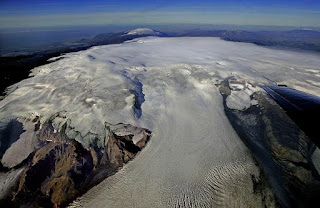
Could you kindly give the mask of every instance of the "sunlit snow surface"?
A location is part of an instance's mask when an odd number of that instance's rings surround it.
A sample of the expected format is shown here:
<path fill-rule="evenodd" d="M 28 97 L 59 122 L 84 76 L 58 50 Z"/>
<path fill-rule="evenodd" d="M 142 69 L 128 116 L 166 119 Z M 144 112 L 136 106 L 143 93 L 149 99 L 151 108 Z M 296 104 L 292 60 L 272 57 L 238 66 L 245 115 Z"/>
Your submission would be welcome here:
<path fill-rule="evenodd" d="M 127 33 L 127 35 L 159 35 L 159 32 L 157 32 L 151 29 L 147 28 L 138 28 L 133 30 L 132 30 Z"/>
<path fill-rule="evenodd" d="M 227 107 L 242 110 L 255 103 L 248 98 L 253 92 L 261 90 L 258 86 L 262 84 L 271 84 L 275 81 L 320 96 L 320 79 L 319 75 L 320 55 L 269 49 L 246 43 L 227 42 L 216 38 L 164 38 L 148 37 L 116 45 L 98 46 L 85 51 L 65 55 L 63 59 L 34 69 L 32 78 L 27 79 L 11 87 L 11 92 L 0 104 L 0 119 L 7 119 L 13 117 L 31 117 L 38 114 L 43 122 L 57 112 L 61 112 L 75 130 L 80 132 L 82 136 L 75 138 L 87 147 L 91 143 L 91 134 L 98 135 L 101 139 L 101 146 L 105 133 L 105 123 L 128 123 L 150 129 L 153 133 L 150 143 L 139 155 L 116 174 L 108 178 L 74 202 L 74 206 L 95 207 L 171 207 L 175 206 L 190 207 L 212 206 L 243 207 L 258 207 L 262 200 L 253 194 L 251 174 L 259 178 L 259 169 L 255 164 L 248 150 L 233 129 L 224 113 L 222 98 L 215 84 L 219 84 L 223 80 L 232 76 L 239 81 L 231 86 L 234 90 L 227 100 Z M 138 80 L 142 85 L 142 91 L 145 100 L 142 104 L 140 119 L 135 115 L 133 109 L 135 96 L 131 93 L 135 87 L 132 80 Z M 55 127 L 58 131 L 62 121 L 55 118 Z"/>

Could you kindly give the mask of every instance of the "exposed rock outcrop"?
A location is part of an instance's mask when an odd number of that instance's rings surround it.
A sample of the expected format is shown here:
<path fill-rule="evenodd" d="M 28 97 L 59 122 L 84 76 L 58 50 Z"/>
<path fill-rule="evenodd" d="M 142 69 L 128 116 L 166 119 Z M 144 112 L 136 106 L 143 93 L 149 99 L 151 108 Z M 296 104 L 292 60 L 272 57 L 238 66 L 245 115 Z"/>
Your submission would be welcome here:
<path fill-rule="evenodd" d="M 35 121 L 35 131 L 36 133 L 38 146 L 20 166 L 24 169 L 15 180 L 16 185 L 15 192 L 8 193 L 1 202 L 4 205 L 17 206 L 21 204 L 32 207 L 43 207 L 64 206 L 76 197 L 80 195 L 103 179 L 113 174 L 121 167 L 136 156 L 147 143 L 150 139 L 151 133 L 149 130 L 126 124 L 118 124 L 116 125 L 106 124 L 107 136 L 107 142 L 104 147 L 100 147 L 93 145 L 88 149 L 75 139 L 66 137 L 65 130 L 68 127 L 66 122 L 59 131 L 56 131 L 50 121 L 42 125 Z"/>
<path fill-rule="evenodd" d="M 311 207 L 313 202 L 320 193 L 320 178 L 312 159 L 316 146 L 290 118 L 266 93 L 259 92 L 252 94 L 251 99 L 257 101 L 257 105 L 253 105 L 249 108 L 244 110 L 236 110 L 228 108 L 226 104 L 226 99 L 230 92 L 229 80 L 225 80 L 221 84 L 219 89 L 224 98 L 224 103 L 225 111 L 232 125 L 242 139 L 254 154 L 257 161 L 267 177 L 282 207 Z"/>

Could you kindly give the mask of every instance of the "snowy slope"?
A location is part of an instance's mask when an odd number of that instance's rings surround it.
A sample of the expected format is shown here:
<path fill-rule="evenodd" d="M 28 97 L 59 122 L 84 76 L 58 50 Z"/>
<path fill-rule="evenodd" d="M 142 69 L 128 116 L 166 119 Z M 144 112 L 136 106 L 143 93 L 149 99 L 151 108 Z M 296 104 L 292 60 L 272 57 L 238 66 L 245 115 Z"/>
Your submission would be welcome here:
<path fill-rule="evenodd" d="M 254 91 L 260 91 L 259 84 L 271 84 L 270 80 L 319 95 L 320 77 L 318 76 L 320 61 L 318 55 L 269 49 L 250 44 L 223 41 L 217 38 L 168 38 L 148 37 L 121 44 L 94 47 L 87 50 L 68 54 L 63 59 L 34 69 L 32 77 L 21 82 L 12 87 L 12 91 L 4 100 L 0 101 L 0 120 L 18 117 L 27 118 L 38 114 L 42 123 L 58 112 L 64 112 L 64 117 L 73 129 L 83 135 L 75 138 L 87 148 L 92 142 L 103 143 L 106 135 L 105 123 L 126 123 L 150 129 L 153 133 L 152 141 L 136 158 L 116 174 L 108 178 L 88 192 L 76 202 L 85 207 L 127 207 L 170 207 L 181 206 L 208 207 L 212 206 L 237 207 L 262 207 L 262 198 L 254 194 L 252 176 L 259 178 L 260 171 L 247 148 L 233 129 L 224 113 L 222 98 L 216 85 L 225 79 L 232 76 L 239 81 L 227 102 L 228 107 L 241 110 L 250 107 L 249 97 Z M 137 118 L 132 110 L 135 103 L 134 87 L 132 83 L 137 83 L 144 96 L 144 101 L 141 105 L 141 117 Z M 151 30 L 142 29 L 129 32 L 128 34 L 152 34 Z M 59 120 L 54 120 L 54 126 L 58 132 L 63 122 Z M 13 150 L 9 148 L 6 153 L 10 155 Z"/>
<path fill-rule="evenodd" d="M 132 30 L 126 33 L 126 35 L 153 35 L 155 36 L 160 34 L 161 33 L 148 28 L 138 28 L 133 30 Z"/>

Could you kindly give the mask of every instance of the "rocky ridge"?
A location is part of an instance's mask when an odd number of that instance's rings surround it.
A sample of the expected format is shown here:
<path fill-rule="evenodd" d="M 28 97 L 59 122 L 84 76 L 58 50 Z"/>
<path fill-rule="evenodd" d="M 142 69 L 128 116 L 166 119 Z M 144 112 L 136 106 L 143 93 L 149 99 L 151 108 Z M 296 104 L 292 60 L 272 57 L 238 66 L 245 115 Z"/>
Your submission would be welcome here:
<path fill-rule="evenodd" d="M 22 162 L 13 166 L 6 167 L 2 161 L 0 178 L 10 176 L 10 173 L 16 173 L 11 183 L 3 186 L 1 192 L 4 193 L 0 203 L 5 206 L 19 206 L 22 204 L 32 207 L 56 207 L 65 206 L 69 202 L 105 178 L 113 174 L 126 163 L 135 157 L 146 145 L 150 138 L 151 134 L 150 130 L 121 123 L 114 125 L 106 123 L 106 132 L 105 145 L 101 147 L 92 142 L 89 148 L 87 148 L 77 140 L 67 136 L 66 129 L 70 128 L 66 121 L 58 131 L 54 127 L 52 121 L 60 115 L 58 113 L 42 125 L 38 116 L 32 120 L 28 119 L 22 122 L 15 120 L 23 126 L 32 124 L 36 142 L 34 149 Z M 13 130 L 12 123 L 8 123 L 9 127 Z M 8 151 L 13 144 L 7 145 Z M 2 142 L 8 137 L 1 137 Z M 19 149 L 23 151 L 23 145 Z M 16 129 L 20 125 L 15 125 Z"/>
<path fill-rule="evenodd" d="M 281 207 L 312 207 L 312 202 L 316 201 L 320 191 L 320 177 L 319 173 L 315 167 L 317 163 L 313 160 L 313 156 L 317 147 L 277 104 L 265 92 L 255 92 L 249 97 L 257 103 L 246 109 L 241 110 L 231 109 L 227 107 L 226 100 L 231 93 L 232 88 L 229 83 L 238 82 L 231 77 L 222 82 L 219 86 L 220 92 L 224 99 L 225 112 L 233 127 L 247 146 L 249 147 L 262 170 L 268 177 L 267 183 L 270 183 Z"/>

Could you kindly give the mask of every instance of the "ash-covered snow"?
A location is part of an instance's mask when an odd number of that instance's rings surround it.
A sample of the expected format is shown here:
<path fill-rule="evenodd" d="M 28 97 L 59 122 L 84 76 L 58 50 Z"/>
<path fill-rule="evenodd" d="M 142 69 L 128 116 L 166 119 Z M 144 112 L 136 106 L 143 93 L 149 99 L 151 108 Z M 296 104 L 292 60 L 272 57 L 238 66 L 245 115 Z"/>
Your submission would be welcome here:
<path fill-rule="evenodd" d="M 316 169 L 318 172 L 319 174 L 320 172 L 320 150 L 317 146 L 312 156 L 312 159 Z"/>
<path fill-rule="evenodd" d="M 75 203 L 87 207 L 104 207 L 107 203 L 108 207 L 167 207 L 182 206 L 207 207 L 214 206 L 256 207 L 262 205 L 262 199 L 253 193 L 252 175 L 259 179 L 259 169 L 255 164 L 248 150 L 233 129 L 224 113 L 222 98 L 216 85 L 227 78 L 240 81 L 230 85 L 234 88 L 227 100 L 228 107 L 242 110 L 256 103 L 249 98 L 253 92 L 261 90 L 258 86 L 264 84 L 272 84 L 276 82 L 320 96 L 319 86 L 312 84 L 320 81 L 309 69 L 318 69 L 320 62 L 319 55 L 270 49 L 257 46 L 252 44 L 229 42 L 214 38 L 164 38 L 148 37 L 116 45 L 98 46 L 87 50 L 64 55 L 60 60 L 34 69 L 31 78 L 24 80 L 11 87 L 10 94 L 0 102 L 0 121 L 10 118 L 27 118 L 38 114 L 42 123 L 57 113 L 62 114 L 53 119 L 54 128 L 58 131 L 66 121 L 73 129 L 68 136 L 73 136 L 87 148 L 94 138 L 98 138 L 98 145 L 104 145 L 106 135 L 105 124 L 127 123 L 149 129 L 154 133 L 150 143 L 137 157 L 116 174 L 107 179 L 87 193 Z M 136 93 L 143 94 L 144 102 L 140 103 L 141 113 L 140 117 L 136 116 L 133 108 L 137 97 L 132 90 L 133 84 L 127 80 L 138 80 L 139 84 Z M 13 164 L 13 160 L 6 163 Z"/>

